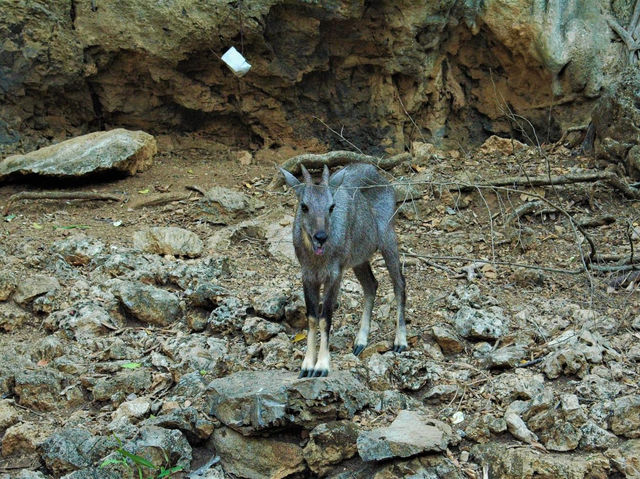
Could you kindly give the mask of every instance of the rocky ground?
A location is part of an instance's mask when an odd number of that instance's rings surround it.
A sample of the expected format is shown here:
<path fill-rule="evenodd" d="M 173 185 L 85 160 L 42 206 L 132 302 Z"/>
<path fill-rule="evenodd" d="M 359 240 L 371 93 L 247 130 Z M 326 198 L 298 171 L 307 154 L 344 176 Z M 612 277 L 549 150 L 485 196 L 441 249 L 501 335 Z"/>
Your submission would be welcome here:
<path fill-rule="evenodd" d="M 538 149 L 492 140 L 478 151 L 438 150 L 428 144 L 414 144 L 412 162 L 392 170 L 399 196 L 398 229 L 408 287 L 409 351 L 392 353 L 394 300 L 384 265 L 378 257 L 372 264 L 380 283 L 369 347 L 357 358 L 350 354 L 363 299 L 354 275 L 346 274 L 331 340 L 333 370 L 328 378 L 296 380 L 305 348 L 304 311 L 299 276 L 289 239 L 295 197 L 284 189 L 268 189 L 276 163 L 288 158 L 286 149 L 241 153 L 199 137 L 158 137 L 158 153 L 151 168 L 132 177 L 66 185 L 72 191 L 119 194 L 125 202 L 56 200 L 15 201 L 2 217 L 0 252 L 0 421 L 2 478 L 138 478 L 137 463 L 145 477 L 240 478 L 326 477 L 345 478 L 437 477 L 442 478 L 593 478 L 640 477 L 640 395 L 638 391 L 640 311 L 633 281 L 617 271 L 580 270 L 590 247 L 566 216 L 570 214 L 595 243 L 600 260 L 628 255 L 637 244 L 638 201 L 626 199 L 605 184 L 591 183 L 531 189 L 462 189 L 459 185 L 502 176 L 575 173 L 594 166 L 591 160 L 557 144 Z M 52 181 L 0 186 L 0 204 L 17 192 L 59 186 Z"/>

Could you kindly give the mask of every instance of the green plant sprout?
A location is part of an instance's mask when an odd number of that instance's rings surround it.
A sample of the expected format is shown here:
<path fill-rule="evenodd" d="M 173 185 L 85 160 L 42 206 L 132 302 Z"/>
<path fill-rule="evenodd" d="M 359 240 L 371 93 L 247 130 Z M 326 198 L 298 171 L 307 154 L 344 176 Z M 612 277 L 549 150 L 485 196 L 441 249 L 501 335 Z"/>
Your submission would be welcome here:
<path fill-rule="evenodd" d="M 100 464 L 100 469 L 112 464 L 120 464 L 124 466 L 128 469 L 132 469 L 127 460 L 129 460 L 133 462 L 137 470 L 139 479 L 145 479 L 143 472 L 143 467 L 146 468 L 151 469 L 154 473 L 153 479 L 163 479 L 183 470 L 183 466 L 179 465 L 170 468 L 166 468 L 163 466 L 156 466 L 151 462 L 145 458 L 125 450 L 122 442 L 115 434 L 114 437 L 120 446 L 116 451 L 121 456 L 116 458 L 110 458 L 106 459 Z M 169 464 L 169 459 L 165 451 L 163 451 L 166 463 Z"/>

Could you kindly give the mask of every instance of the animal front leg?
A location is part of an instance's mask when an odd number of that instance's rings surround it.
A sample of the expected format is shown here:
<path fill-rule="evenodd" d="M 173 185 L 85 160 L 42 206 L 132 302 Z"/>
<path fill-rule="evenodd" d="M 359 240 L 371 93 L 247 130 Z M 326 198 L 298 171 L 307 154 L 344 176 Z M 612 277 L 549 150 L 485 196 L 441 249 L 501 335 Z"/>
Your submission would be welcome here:
<path fill-rule="evenodd" d="M 330 335 L 331 322 L 339 290 L 341 278 L 338 278 L 325 285 L 325 295 L 322 306 L 322 312 L 319 319 L 320 341 L 320 347 L 318 352 L 318 356 L 313 373 L 313 377 L 323 377 L 328 375 L 330 370 L 329 333 Z"/>
<path fill-rule="evenodd" d="M 305 301 L 307 312 L 307 348 L 299 376 L 299 378 L 308 377 L 312 377 L 314 372 L 314 368 L 316 361 L 316 338 L 318 326 L 318 320 L 317 320 L 319 305 L 319 285 L 307 282 L 303 285 Z"/>

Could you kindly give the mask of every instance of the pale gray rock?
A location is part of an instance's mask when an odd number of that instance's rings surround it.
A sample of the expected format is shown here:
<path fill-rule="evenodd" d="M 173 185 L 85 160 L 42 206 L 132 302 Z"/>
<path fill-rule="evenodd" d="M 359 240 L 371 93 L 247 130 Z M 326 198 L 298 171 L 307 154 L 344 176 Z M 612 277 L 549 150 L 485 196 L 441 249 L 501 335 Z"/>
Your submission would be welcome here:
<path fill-rule="evenodd" d="M 67 263 L 77 266 L 89 264 L 93 258 L 100 254 L 102 254 L 105 248 L 104 244 L 100 241 L 82 234 L 78 234 L 56 242 L 52 246 L 52 250 L 62 256 Z"/>
<path fill-rule="evenodd" d="M 416 412 L 403 410 L 389 426 L 361 432 L 357 440 L 357 447 L 360 457 L 365 461 L 378 461 L 398 457 L 408 457 L 426 452 L 436 452 L 445 451 L 454 438 L 451 428 L 438 420 L 427 418 Z"/>
<path fill-rule="evenodd" d="M 610 428 L 613 433 L 617 435 L 621 435 L 628 438 L 640 438 L 640 395 L 628 395 L 616 398 L 613 402 L 610 420 Z"/>
<path fill-rule="evenodd" d="M 587 477 L 608 477 L 610 466 L 609 460 L 602 454 L 598 453 L 569 455 L 565 453 L 553 453 L 541 454 L 532 447 L 506 447 L 502 441 L 483 444 L 474 446 L 471 451 L 476 460 L 489 466 L 489 476 L 504 479 L 517 479 L 538 477 L 543 478 L 583 479 Z"/>
<path fill-rule="evenodd" d="M 123 401 L 127 394 L 133 393 L 138 394 L 151 387 L 152 381 L 151 373 L 143 367 L 138 369 L 121 371 L 111 376 L 97 380 L 92 389 L 93 399 L 97 401 L 102 401 L 113 400 L 118 403 Z"/>
<path fill-rule="evenodd" d="M 252 344 L 258 342 L 263 342 L 267 341 L 281 332 L 283 332 L 285 328 L 281 324 L 268 321 L 258 317 L 248 317 L 245 321 L 242 330 L 243 335 L 247 344 Z"/>
<path fill-rule="evenodd" d="M 60 284 L 55 277 L 38 274 L 31 276 L 29 276 L 20 281 L 14 294 L 13 298 L 15 302 L 21 305 L 27 305 L 39 296 L 54 292 L 60 289 Z"/>
<path fill-rule="evenodd" d="M 174 294 L 154 286 L 132 281 L 127 281 L 113 280 L 111 290 L 115 297 L 119 300 L 126 311 L 138 320 L 142 322 L 162 327 L 167 326 L 178 319 L 181 311 L 178 297 Z"/>
<path fill-rule="evenodd" d="M 582 437 L 580 439 L 579 447 L 587 451 L 604 450 L 614 446 L 618 443 L 618 437 L 590 420 L 581 426 Z"/>
<path fill-rule="evenodd" d="M 85 429 L 77 428 L 65 428 L 55 433 L 43 442 L 39 448 L 43 459 L 48 468 L 58 475 L 86 467 L 91 465 L 117 446 L 117 441 L 111 437 L 94 436 Z"/>
<path fill-rule="evenodd" d="M 107 172 L 125 173 L 132 175 L 149 167 L 157 150 L 154 137 L 142 131 L 130 131 L 121 129 L 92 133 L 61 142 L 24 155 L 9 156 L 0 162 L 0 181 L 16 175 L 34 175 L 52 177 L 81 177 L 92 174 Z"/>
<path fill-rule="evenodd" d="M 181 256 L 192 258 L 198 257 L 202 254 L 203 248 L 203 242 L 196 234 L 183 228 L 173 227 L 155 227 L 135 232 L 133 238 L 134 248 L 144 252 L 165 255 Z"/>
<path fill-rule="evenodd" d="M 382 391 L 392 388 L 415 391 L 420 390 L 428 384 L 438 381 L 442 374 L 442 368 L 435 363 L 427 360 L 420 351 L 410 350 L 399 355 L 391 353 L 381 354 L 373 353 L 365 364 L 368 383 L 372 389 Z"/>
<path fill-rule="evenodd" d="M 492 368 L 510 368 L 515 367 L 522 362 L 522 361 L 526 356 L 526 351 L 524 347 L 520 345 L 514 345 L 501 348 L 498 349 L 489 353 L 485 359 L 487 367 Z"/>
<path fill-rule="evenodd" d="M 184 433 L 191 443 L 196 442 L 200 442 L 209 438 L 214 430 L 214 422 L 193 407 L 177 407 L 169 412 L 144 420 L 141 425 L 151 425 L 161 427 L 167 429 L 178 429 Z"/>
<path fill-rule="evenodd" d="M 274 428 L 295 425 L 310 429 L 323 422 L 352 418 L 354 414 L 372 403 L 373 395 L 365 386 L 347 371 L 333 371 L 327 378 L 297 379 L 297 373 L 277 370 L 274 371 L 241 371 L 226 377 L 213 380 L 208 386 L 207 397 L 210 413 L 218 418 L 224 424 L 245 435 L 252 434 Z"/>
<path fill-rule="evenodd" d="M 501 308 L 497 307 L 491 307 L 482 310 L 476 309 L 466 306 L 462 306 L 453 318 L 454 323 L 457 333 L 466 338 L 491 340 L 495 340 L 502 336 L 506 331 L 506 319 Z"/>
<path fill-rule="evenodd" d="M 119 316 L 112 316 L 100 305 L 93 301 L 89 301 L 83 300 L 73 305 L 73 307 L 63 310 L 54 312 L 47 317 L 44 324 L 50 330 L 61 330 L 68 339 L 84 340 L 105 334 L 107 332 L 121 326 L 123 322 Z"/>

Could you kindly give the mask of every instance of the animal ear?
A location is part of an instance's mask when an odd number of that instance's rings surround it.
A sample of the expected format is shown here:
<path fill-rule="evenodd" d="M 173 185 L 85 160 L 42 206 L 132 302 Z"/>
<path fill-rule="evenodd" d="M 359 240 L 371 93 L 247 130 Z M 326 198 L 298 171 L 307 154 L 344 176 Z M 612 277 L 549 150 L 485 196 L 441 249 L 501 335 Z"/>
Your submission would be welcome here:
<path fill-rule="evenodd" d="M 344 168 L 332 174 L 328 181 L 329 186 L 333 188 L 337 188 L 342 184 L 346 172 L 346 168 Z"/>
<path fill-rule="evenodd" d="M 294 189 L 295 192 L 299 197 L 301 193 L 303 185 L 295 176 L 288 171 L 280 167 L 279 166 L 279 171 L 283 176 L 287 185 Z"/>
<path fill-rule="evenodd" d="M 311 185 L 313 184 L 313 182 L 310 174 L 306 168 L 302 163 L 301 165 L 300 165 L 304 180 L 306 184 Z"/>
<path fill-rule="evenodd" d="M 330 175 L 328 166 L 325 163 L 323 170 L 322 176 L 321 185 L 326 186 L 328 186 L 329 182 L 329 175 Z"/>

